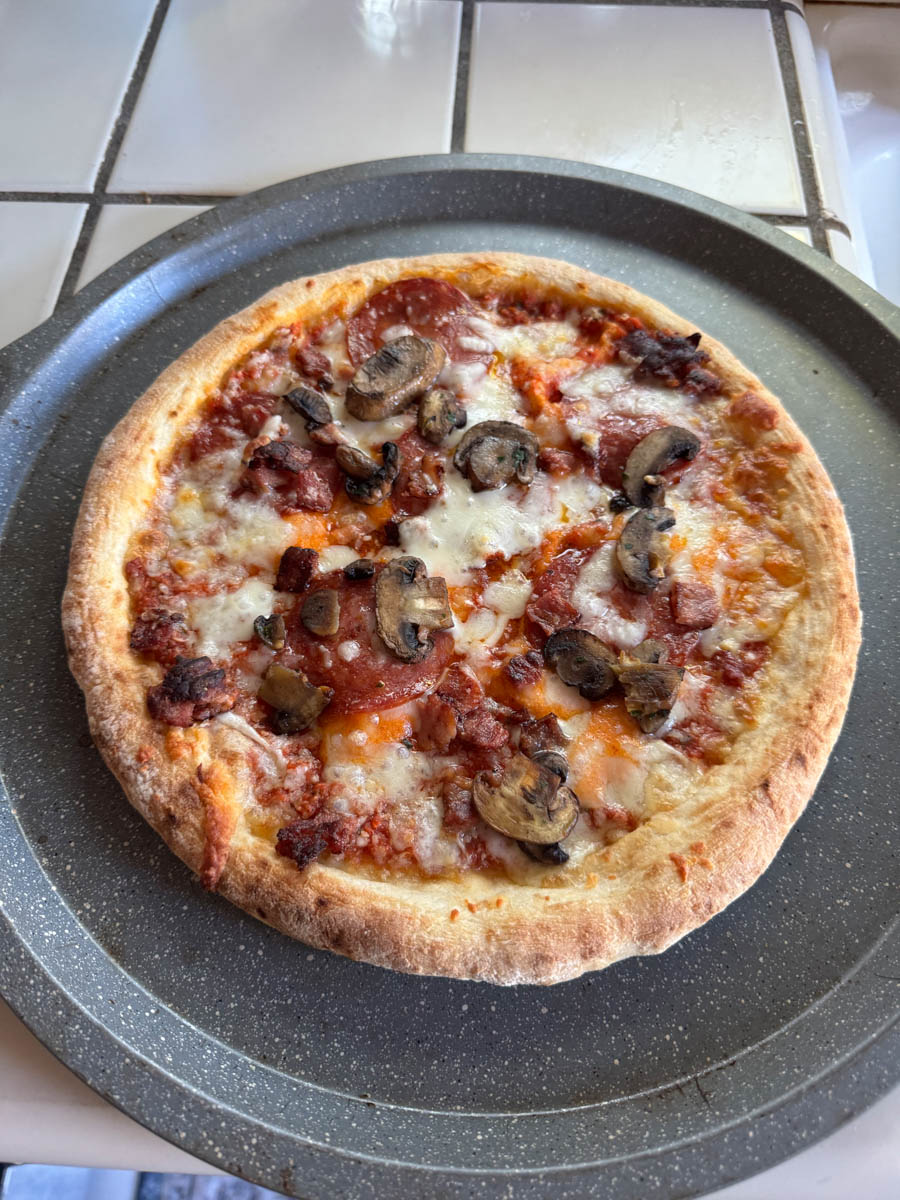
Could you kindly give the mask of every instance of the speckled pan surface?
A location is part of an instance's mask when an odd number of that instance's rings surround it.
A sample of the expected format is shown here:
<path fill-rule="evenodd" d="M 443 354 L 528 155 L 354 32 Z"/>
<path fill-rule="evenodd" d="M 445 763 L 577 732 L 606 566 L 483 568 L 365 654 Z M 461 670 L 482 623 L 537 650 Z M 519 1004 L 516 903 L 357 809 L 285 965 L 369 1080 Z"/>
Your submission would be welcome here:
<path fill-rule="evenodd" d="M 677 189 L 603 169 L 539 159 L 455 156 L 362 165 L 287 183 L 221 206 L 140 250 L 89 286 L 65 310 L 0 356 L 6 410 L 0 419 L 0 493 L 4 515 L 0 636 L 3 795 L 0 799 L 0 991 L 42 1039 L 93 1087 L 150 1128 L 212 1163 L 295 1196 L 685 1197 L 743 1177 L 791 1153 L 865 1106 L 900 1076 L 900 957 L 897 843 L 898 737 L 895 697 L 896 541 L 900 327 L 897 310 L 818 255 L 748 217 Z M 130 808 L 90 745 L 80 696 L 66 669 L 57 616 L 70 532 L 84 480 L 103 435 L 165 366 L 207 329 L 278 281 L 383 255 L 486 248 L 518 250 L 563 258 L 624 280 L 667 304 L 727 344 L 778 393 L 812 439 L 845 501 L 855 535 L 866 624 L 860 673 L 842 737 L 816 796 L 767 875 L 731 908 L 661 957 L 635 960 L 553 989 L 510 989 L 398 975 L 300 947 L 203 891 Z"/>

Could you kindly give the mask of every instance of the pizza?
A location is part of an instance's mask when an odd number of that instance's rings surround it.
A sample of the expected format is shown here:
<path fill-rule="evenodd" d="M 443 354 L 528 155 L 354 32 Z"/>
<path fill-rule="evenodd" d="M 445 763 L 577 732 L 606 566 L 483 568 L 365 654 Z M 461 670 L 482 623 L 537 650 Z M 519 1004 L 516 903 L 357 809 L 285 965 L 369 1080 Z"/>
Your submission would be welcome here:
<path fill-rule="evenodd" d="M 106 438 L 90 476 L 75 531 L 62 615 L 72 670 L 85 695 L 92 736 L 130 801 L 202 882 L 258 918 L 311 945 L 398 970 L 503 983 L 556 983 L 632 955 L 660 952 L 741 895 L 766 868 L 810 797 L 842 725 L 861 631 L 850 537 L 838 497 L 812 448 L 776 398 L 722 346 L 635 289 L 562 262 L 507 253 L 439 255 L 365 263 L 285 284 L 219 325 L 167 369 Z"/>

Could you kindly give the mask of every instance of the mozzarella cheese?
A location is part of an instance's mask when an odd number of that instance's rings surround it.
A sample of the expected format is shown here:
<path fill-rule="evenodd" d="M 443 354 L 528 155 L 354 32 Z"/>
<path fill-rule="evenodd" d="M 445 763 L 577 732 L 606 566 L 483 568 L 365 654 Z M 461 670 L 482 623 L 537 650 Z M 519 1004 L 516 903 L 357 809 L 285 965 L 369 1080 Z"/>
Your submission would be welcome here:
<path fill-rule="evenodd" d="M 581 625 L 605 641 L 619 648 L 628 648 L 636 646 L 647 636 L 647 625 L 645 621 L 621 616 L 608 596 L 617 579 L 614 564 L 616 545 L 615 541 L 610 541 L 594 552 L 581 569 L 576 580 L 571 602 L 582 614 Z"/>
<path fill-rule="evenodd" d="M 505 358 L 528 357 L 546 358 L 567 356 L 576 349 L 577 331 L 573 323 L 567 322 L 542 321 L 512 326 L 502 326 L 481 316 L 472 316 L 468 323 L 474 334 L 488 346 L 493 348 Z"/>
<path fill-rule="evenodd" d="M 273 587 L 257 576 L 247 580 L 242 586 L 233 591 L 192 598 L 188 604 L 188 621 L 198 634 L 197 653 L 215 659 L 228 656 L 234 643 L 251 639 L 253 635 L 253 621 L 257 615 L 272 613 L 276 596 Z"/>
<path fill-rule="evenodd" d="M 489 556 L 499 554 L 507 558 L 538 547 L 546 533 L 557 526 L 575 524 L 589 519 L 609 495 L 608 490 L 581 476 L 558 479 L 540 472 L 526 492 L 517 486 L 475 493 L 462 475 L 452 470 L 445 480 L 443 492 L 423 515 L 403 521 L 399 527 L 400 541 L 404 551 L 424 560 L 431 574 L 442 576 L 451 585 L 466 583 L 471 569 L 484 566 Z"/>

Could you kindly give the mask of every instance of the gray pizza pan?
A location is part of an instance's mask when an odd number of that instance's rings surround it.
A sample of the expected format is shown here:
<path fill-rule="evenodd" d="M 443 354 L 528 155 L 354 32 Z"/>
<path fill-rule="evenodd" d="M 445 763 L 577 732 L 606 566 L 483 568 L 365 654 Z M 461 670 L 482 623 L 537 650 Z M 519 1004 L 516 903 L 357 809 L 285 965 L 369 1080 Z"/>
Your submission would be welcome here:
<path fill-rule="evenodd" d="M 898 891 L 897 496 L 899 311 L 824 257 L 753 218 L 669 185 L 577 163 L 498 156 L 441 156 L 364 164 L 291 181 L 218 206 L 130 255 L 0 356 L 5 409 L 0 418 L 2 541 L 0 760 L 0 991 L 44 1043 L 99 1093 L 161 1136 L 227 1171 L 301 1197 L 688 1197 L 756 1172 L 830 1132 L 900 1078 Z M 58 616 L 71 530 L 83 484 L 102 437 L 167 364 L 218 321 L 281 281 L 384 255 L 488 249 L 555 256 L 629 282 L 723 341 L 778 394 L 812 440 L 844 499 L 855 539 L 866 622 L 860 669 L 843 734 L 812 802 L 763 879 L 725 912 L 662 956 L 633 960 L 554 988 L 510 988 L 397 975 L 295 944 L 203 890 L 129 807 L 90 743 L 80 693 L 67 673 Z"/>

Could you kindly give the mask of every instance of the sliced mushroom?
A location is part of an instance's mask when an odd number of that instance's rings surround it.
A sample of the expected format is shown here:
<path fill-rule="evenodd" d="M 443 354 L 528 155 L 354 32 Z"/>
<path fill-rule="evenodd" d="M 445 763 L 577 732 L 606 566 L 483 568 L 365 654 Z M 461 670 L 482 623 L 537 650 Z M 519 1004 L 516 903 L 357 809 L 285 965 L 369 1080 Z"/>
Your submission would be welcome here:
<path fill-rule="evenodd" d="M 532 755 L 532 760 L 559 776 L 561 783 L 565 783 L 568 777 L 569 765 L 565 755 L 556 750 L 542 750 Z"/>
<path fill-rule="evenodd" d="M 406 335 L 383 346 L 360 365 L 348 386 L 345 399 L 346 408 L 355 417 L 362 420 L 379 420 L 399 413 L 434 383 L 446 360 L 446 354 L 440 343 L 413 335 Z"/>
<path fill-rule="evenodd" d="M 667 544 L 658 536 L 675 525 L 675 516 L 671 509 L 655 506 L 647 509 L 640 509 L 629 518 L 620 535 L 616 548 L 617 560 L 627 586 L 638 593 L 647 594 L 656 588 L 664 577 L 668 551 Z"/>
<path fill-rule="evenodd" d="M 375 563 L 372 559 L 362 558 L 353 561 L 343 568 L 343 574 L 348 580 L 357 581 L 371 578 L 375 572 Z"/>
<path fill-rule="evenodd" d="M 580 694 L 586 699 L 597 700 L 607 693 L 615 683 L 616 654 L 600 639 L 585 629 L 565 628 L 554 633 L 546 641 L 543 648 L 544 661 L 559 677 L 564 683 L 578 688 Z"/>
<path fill-rule="evenodd" d="M 333 414 L 326 398 L 313 389 L 306 386 L 301 386 L 288 393 L 283 397 L 290 405 L 293 410 L 306 419 L 308 430 L 330 424 L 333 420 Z"/>
<path fill-rule="evenodd" d="M 326 588 L 310 593 L 304 600 L 301 609 L 300 618 L 304 626 L 312 633 L 318 636 L 329 637 L 337 633 L 340 619 L 340 606 L 339 593 L 334 589 Z"/>
<path fill-rule="evenodd" d="M 285 625 L 283 617 L 277 613 L 269 616 L 261 615 L 255 618 L 253 627 L 255 632 L 262 642 L 272 649 L 279 650 L 283 648 L 285 643 Z"/>
<path fill-rule="evenodd" d="M 376 461 L 357 448 L 349 445 L 338 445 L 335 452 L 337 462 L 346 475 L 345 488 L 350 498 L 367 505 L 377 505 L 390 494 L 400 468 L 400 452 L 395 442 L 384 442 L 381 448 L 382 466 L 378 465 Z"/>
<path fill-rule="evenodd" d="M 700 441 L 691 431 L 679 426 L 667 426 L 652 432 L 638 442 L 629 455 L 623 473 L 623 492 L 633 506 L 648 507 L 662 503 L 664 495 L 664 481 L 659 474 L 679 459 L 693 460 L 700 448 Z"/>
<path fill-rule="evenodd" d="M 451 628 L 453 623 L 446 583 L 442 578 L 428 578 L 425 564 L 417 557 L 403 556 L 394 559 L 383 568 L 375 581 L 376 625 L 378 634 L 396 657 L 406 662 L 419 662 L 433 650 L 433 640 L 427 636 L 429 630 Z"/>
<path fill-rule="evenodd" d="M 653 664 L 664 662 L 667 656 L 667 650 L 665 644 L 655 639 L 646 639 L 629 652 L 623 652 L 622 659 L 630 657 L 642 663 Z"/>
<path fill-rule="evenodd" d="M 465 427 L 467 420 L 466 410 L 453 393 L 446 388 L 436 387 L 426 392 L 419 404 L 417 424 L 419 434 L 426 440 L 435 445 L 442 443 L 454 430 Z"/>
<path fill-rule="evenodd" d="M 543 864 L 556 866 L 565 864 L 569 859 L 569 855 L 558 842 L 547 845 L 541 845 L 519 840 L 518 845 L 523 852 L 535 861 Z"/>
<path fill-rule="evenodd" d="M 516 754 L 506 765 L 498 784 L 485 771 L 476 776 L 473 785 L 473 801 L 480 816 L 488 825 L 516 841 L 548 846 L 561 841 L 570 833 L 578 818 L 579 804 L 573 791 L 560 785 L 559 777 L 553 772 L 520 754 Z"/>
<path fill-rule="evenodd" d="M 534 477 L 540 447 L 535 435 L 523 427 L 508 421 L 483 421 L 474 426 L 463 436 L 454 453 L 454 464 L 468 479 L 474 491 L 499 488 L 515 480 L 528 486 Z"/>
<path fill-rule="evenodd" d="M 274 724 L 277 731 L 281 733 L 299 732 L 309 727 L 329 703 L 333 694 L 332 689 L 325 687 L 314 687 L 302 674 L 273 662 L 267 669 L 258 693 L 259 697 L 276 710 Z"/>
<path fill-rule="evenodd" d="M 641 662 L 624 656 L 619 668 L 619 680 L 624 692 L 627 711 L 638 723 L 643 732 L 652 734 L 658 732 L 668 719 L 677 697 L 685 669 L 656 662 Z"/>

